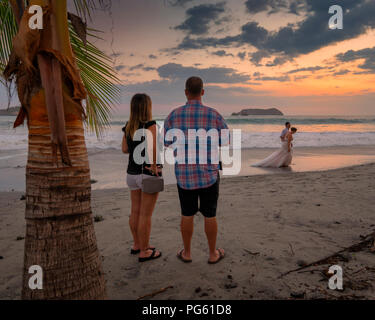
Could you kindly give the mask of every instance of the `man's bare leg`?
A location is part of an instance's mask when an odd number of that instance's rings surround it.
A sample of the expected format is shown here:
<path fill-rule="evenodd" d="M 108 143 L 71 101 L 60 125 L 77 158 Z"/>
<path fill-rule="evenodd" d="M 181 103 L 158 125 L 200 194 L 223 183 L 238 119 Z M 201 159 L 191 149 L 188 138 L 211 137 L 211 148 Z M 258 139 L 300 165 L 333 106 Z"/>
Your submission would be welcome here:
<path fill-rule="evenodd" d="M 191 260 L 191 243 L 194 230 L 194 217 L 187 217 L 183 216 L 181 220 L 181 232 L 183 240 L 184 246 L 184 250 L 182 253 L 182 257 L 186 260 Z"/>
<path fill-rule="evenodd" d="M 217 261 L 220 257 L 220 252 L 218 251 L 216 246 L 218 229 L 217 219 L 215 218 L 205 218 L 205 232 L 207 237 L 209 248 L 209 262 L 213 262 Z M 223 249 L 221 253 L 224 253 Z"/>

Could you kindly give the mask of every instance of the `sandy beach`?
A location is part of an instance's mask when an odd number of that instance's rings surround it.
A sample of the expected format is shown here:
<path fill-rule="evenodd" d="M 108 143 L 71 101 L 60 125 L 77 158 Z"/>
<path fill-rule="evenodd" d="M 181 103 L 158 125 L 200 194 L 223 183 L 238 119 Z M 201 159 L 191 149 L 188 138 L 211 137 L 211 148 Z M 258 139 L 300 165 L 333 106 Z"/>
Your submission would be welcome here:
<path fill-rule="evenodd" d="M 375 204 L 375 164 L 367 164 L 329 171 L 309 172 L 288 172 L 227 178 L 222 180 L 218 219 L 220 225 L 218 245 L 226 250 L 226 257 L 220 264 L 213 266 L 207 264 L 207 246 L 203 228 L 203 218 L 198 215 L 193 243 L 193 263 L 187 266 L 176 259 L 176 253 L 181 247 L 179 228 L 179 205 L 176 187 L 170 184 L 160 196 L 153 220 L 152 243 L 164 253 L 160 260 L 140 265 L 136 257 L 130 256 L 131 236 L 127 225 L 130 205 L 128 189 L 93 190 L 93 215 L 101 216 L 104 220 L 95 224 L 99 249 L 102 254 L 109 299 L 135 299 L 171 286 L 164 292 L 157 295 L 153 299 L 375 299 L 375 256 L 367 245 L 357 252 L 345 252 L 328 263 L 312 267 L 280 277 L 283 273 L 323 258 L 361 241 L 375 230 L 374 210 Z M 23 192 L 0 192 L 0 299 L 20 299 L 25 226 L 24 215 L 24 201 L 20 200 Z M 327 288 L 328 280 L 322 273 L 335 263 L 343 267 L 344 273 L 344 292 L 331 291 Z"/>

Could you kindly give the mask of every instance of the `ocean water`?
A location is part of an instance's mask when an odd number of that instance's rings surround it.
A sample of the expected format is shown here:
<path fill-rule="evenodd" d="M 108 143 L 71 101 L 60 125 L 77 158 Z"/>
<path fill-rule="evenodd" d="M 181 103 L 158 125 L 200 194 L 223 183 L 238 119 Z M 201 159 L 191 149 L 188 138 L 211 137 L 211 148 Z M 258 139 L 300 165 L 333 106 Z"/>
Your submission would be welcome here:
<path fill-rule="evenodd" d="M 298 133 L 295 137 L 295 147 L 315 147 L 348 146 L 375 145 L 375 116 L 328 116 L 330 117 L 314 116 L 264 117 L 259 116 L 253 117 L 226 117 L 227 122 L 231 129 L 242 129 L 242 149 L 257 148 L 276 148 L 280 146 L 279 137 L 286 121 L 290 121 L 292 125 L 298 128 Z M 15 117 L 0 117 L 0 151 L 11 150 L 27 150 L 27 127 L 12 128 Z M 87 131 L 86 136 L 86 140 L 88 148 L 110 149 L 120 149 L 122 136 L 121 128 L 126 124 L 127 117 L 115 116 L 111 122 L 111 127 L 105 131 L 102 137 L 98 139 L 95 134 Z M 156 120 L 163 122 L 165 117 L 159 116 Z"/>

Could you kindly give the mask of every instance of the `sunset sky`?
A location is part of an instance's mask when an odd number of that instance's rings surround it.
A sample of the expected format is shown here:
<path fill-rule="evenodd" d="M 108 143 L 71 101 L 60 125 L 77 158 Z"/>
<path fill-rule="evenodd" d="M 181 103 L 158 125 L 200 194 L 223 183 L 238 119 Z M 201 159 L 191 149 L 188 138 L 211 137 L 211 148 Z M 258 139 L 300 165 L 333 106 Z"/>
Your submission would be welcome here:
<path fill-rule="evenodd" d="M 227 114 L 249 107 L 276 107 L 290 115 L 362 115 L 375 114 L 375 103 L 375 0 L 369 0 L 190 0 L 114 0 L 107 10 L 96 13 L 89 25 L 103 31 L 103 40 L 93 42 L 115 58 L 115 67 L 124 85 L 122 103 L 118 111 L 123 114 L 128 113 L 130 96 L 138 92 L 146 92 L 152 97 L 156 114 L 164 114 L 185 102 L 184 83 L 187 77 L 194 75 L 202 76 L 206 84 L 205 103 Z M 341 5 L 344 10 L 344 30 L 330 30 L 327 25 L 330 18 L 328 11 L 331 5 Z"/>

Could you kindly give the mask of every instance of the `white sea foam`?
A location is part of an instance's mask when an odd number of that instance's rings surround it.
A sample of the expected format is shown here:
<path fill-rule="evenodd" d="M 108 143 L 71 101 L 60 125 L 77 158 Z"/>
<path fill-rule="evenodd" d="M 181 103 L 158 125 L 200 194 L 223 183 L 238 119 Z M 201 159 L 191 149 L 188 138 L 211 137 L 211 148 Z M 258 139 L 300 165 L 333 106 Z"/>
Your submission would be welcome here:
<path fill-rule="evenodd" d="M 366 145 L 375 145 L 375 124 L 373 117 L 360 119 L 356 118 L 335 119 L 331 118 L 316 118 L 308 119 L 300 117 L 294 117 L 293 124 L 299 128 L 299 132 L 295 135 L 295 139 L 294 143 L 295 147 L 318 147 L 341 146 Z M 280 141 L 279 137 L 285 120 L 284 118 L 258 118 L 256 119 L 230 119 L 228 122 L 231 128 L 236 129 L 242 129 L 242 148 L 276 148 L 280 146 Z M 0 120 L 0 151 L 11 150 L 27 150 L 27 127 L 22 127 L 12 130 L 12 123 L 15 118 L 3 117 Z M 118 119 L 112 123 L 111 128 L 105 132 L 102 138 L 98 139 L 95 134 L 87 132 L 86 135 L 87 148 L 110 149 L 121 149 L 122 134 L 121 129 L 125 120 Z"/>

